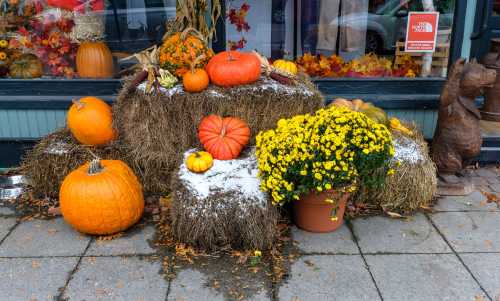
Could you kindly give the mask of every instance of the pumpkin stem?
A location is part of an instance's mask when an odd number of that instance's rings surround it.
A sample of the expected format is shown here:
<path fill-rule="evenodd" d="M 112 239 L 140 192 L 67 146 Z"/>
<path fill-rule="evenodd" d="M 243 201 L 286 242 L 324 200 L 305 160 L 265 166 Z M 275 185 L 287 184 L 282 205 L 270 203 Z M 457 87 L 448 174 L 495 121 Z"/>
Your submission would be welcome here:
<path fill-rule="evenodd" d="M 100 159 L 94 159 L 90 162 L 89 167 L 88 174 L 90 175 L 94 175 L 100 173 L 103 169 L 103 168 L 101 164 Z"/>
<path fill-rule="evenodd" d="M 207 57 L 203 54 L 200 55 L 196 58 L 195 58 L 191 64 L 191 71 L 193 75 L 195 72 L 195 68 L 198 63 L 202 60 L 206 58 Z"/>
<path fill-rule="evenodd" d="M 85 104 L 83 103 L 78 99 L 73 99 L 72 102 L 76 106 L 77 110 L 81 110 L 82 109 L 85 107 Z"/>

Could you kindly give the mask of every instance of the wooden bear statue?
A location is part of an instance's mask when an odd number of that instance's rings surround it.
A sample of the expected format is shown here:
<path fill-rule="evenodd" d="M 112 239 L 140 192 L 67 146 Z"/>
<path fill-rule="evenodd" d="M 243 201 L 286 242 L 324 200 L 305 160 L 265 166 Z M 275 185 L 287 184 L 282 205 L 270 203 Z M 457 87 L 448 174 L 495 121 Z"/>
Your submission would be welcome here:
<path fill-rule="evenodd" d="M 456 173 L 462 170 L 464 160 L 472 158 L 479 155 L 482 142 L 479 120 L 481 118 L 479 110 L 475 107 L 475 99 L 482 93 L 484 88 L 492 87 L 496 78 L 496 71 L 485 68 L 484 66 L 475 62 L 465 63 L 465 59 L 460 59 L 454 63 L 450 72 L 446 83 L 441 94 L 438 121 L 432 145 L 432 157 L 437 166 L 438 170 L 441 174 L 451 174 Z"/>

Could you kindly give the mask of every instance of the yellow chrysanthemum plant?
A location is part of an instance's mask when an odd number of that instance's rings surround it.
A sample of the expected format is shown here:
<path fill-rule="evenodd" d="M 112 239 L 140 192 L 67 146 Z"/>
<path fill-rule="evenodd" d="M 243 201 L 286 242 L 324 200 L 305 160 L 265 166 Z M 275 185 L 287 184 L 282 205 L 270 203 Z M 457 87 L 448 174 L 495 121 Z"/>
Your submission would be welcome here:
<path fill-rule="evenodd" d="M 355 191 L 358 185 L 379 185 L 383 184 L 384 177 L 374 177 L 374 171 L 383 167 L 389 172 L 389 160 L 394 154 L 394 148 L 390 131 L 384 125 L 374 122 L 362 113 L 333 106 L 319 110 L 314 114 L 299 115 L 288 119 L 280 119 L 276 129 L 260 132 L 256 138 L 256 151 L 262 190 L 270 193 L 273 204 L 280 205 L 300 199 L 300 197 L 313 191 L 320 192 L 335 189 L 340 191 L 351 192 Z"/>

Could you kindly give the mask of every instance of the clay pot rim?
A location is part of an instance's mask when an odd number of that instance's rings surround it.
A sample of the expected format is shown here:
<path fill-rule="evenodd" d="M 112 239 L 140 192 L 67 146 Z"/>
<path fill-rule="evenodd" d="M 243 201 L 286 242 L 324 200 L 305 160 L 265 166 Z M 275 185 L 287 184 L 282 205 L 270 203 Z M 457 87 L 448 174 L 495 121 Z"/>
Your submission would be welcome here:
<path fill-rule="evenodd" d="M 307 202 L 311 204 L 321 205 L 325 205 L 325 199 L 330 198 L 337 204 L 344 199 L 348 199 L 352 192 L 347 191 L 343 191 L 346 187 L 343 188 L 335 189 L 335 188 L 319 192 L 316 190 L 311 190 L 309 193 L 301 195 L 300 200 L 294 200 L 294 202 Z M 318 197 L 316 198 L 308 198 L 306 197 L 312 194 Z"/>

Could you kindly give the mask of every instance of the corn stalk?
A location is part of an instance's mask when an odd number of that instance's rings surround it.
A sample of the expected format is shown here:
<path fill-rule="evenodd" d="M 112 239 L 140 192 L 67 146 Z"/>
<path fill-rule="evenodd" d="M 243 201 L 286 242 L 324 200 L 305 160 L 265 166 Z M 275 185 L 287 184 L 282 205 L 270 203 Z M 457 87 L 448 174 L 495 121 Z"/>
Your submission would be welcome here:
<path fill-rule="evenodd" d="M 222 11 L 220 0 L 212 0 L 212 7 L 210 13 L 210 26 L 207 22 L 205 15 L 209 8 L 208 0 L 177 0 L 176 9 L 176 16 L 175 21 L 171 24 L 167 25 L 167 33 L 165 34 L 164 39 L 175 32 L 182 32 L 187 28 L 192 27 L 202 34 L 206 42 L 207 41 L 212 40 L 216 33 L 215 27 L 217 20 L 221 17 Z"/>

